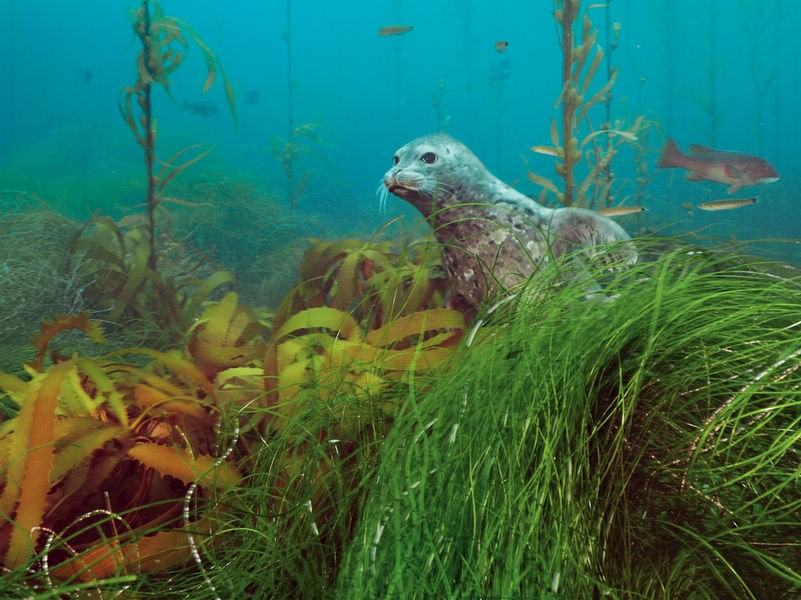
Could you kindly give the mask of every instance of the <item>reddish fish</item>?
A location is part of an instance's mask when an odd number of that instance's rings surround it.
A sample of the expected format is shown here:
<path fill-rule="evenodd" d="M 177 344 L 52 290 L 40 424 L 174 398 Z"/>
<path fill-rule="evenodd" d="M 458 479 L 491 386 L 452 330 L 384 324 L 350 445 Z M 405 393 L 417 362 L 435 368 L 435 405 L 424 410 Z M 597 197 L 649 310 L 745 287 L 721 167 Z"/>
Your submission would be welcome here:
<path fill-rule="evenodd" d="M 691 181 L 707 180 L 730 185 L 727 193 L 733 193 L 746 186 L 776 182 L 779 178 L 779 173 L 766 161 L 758 157 L 736 152 L 721 151 L 698 145 L 690 145 L 690 154 L 683 154 L 672 139 L 668 139 L 657 165 L 658 168 L 683 168 L 688 170 L 687 179 Z"/>

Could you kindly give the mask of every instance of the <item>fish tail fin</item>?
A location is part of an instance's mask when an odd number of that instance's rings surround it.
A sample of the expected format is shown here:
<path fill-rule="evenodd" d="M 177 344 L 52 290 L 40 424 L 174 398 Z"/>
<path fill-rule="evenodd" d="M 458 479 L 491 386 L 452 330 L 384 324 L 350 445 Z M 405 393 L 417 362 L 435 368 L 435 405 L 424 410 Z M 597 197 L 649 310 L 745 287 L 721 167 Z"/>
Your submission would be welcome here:
<path fill-rule="evenodd" d="M 663 149 L 657 164 L 657 168 L 667 168 L 682 167 L 684 162 L 685 157 L 675 142 L 672 138 L 668 138 Z"/>

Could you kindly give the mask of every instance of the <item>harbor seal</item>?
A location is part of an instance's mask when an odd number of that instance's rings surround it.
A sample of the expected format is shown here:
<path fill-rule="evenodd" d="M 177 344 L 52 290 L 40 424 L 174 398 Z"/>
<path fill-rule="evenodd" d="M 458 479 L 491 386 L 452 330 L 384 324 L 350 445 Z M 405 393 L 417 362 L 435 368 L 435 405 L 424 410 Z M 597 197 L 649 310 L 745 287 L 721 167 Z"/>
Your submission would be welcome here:
<path fill-rule="evenodd" d="M 496 178 L 465 145 L 447 134 L 440 133 L 415 139 L 398 149 L 393 158 L 393 165 L 386 173 L 383 180 L 384 190 L 412 204 L 430 224 L 441 247 L 443 266 L 448 277 L 451 294 L 449 306 L 463 312 L 475 314 L 485 300 L 527 279 L 546 262 L 582 249 L 582 260 L 610 267 L 622 267 L 636 262 L 637 253 L 627 233 L 616 223 L 594 211 L 578 208 L 546 208 Z M 624 242 L 610 247 L 596 247 L 610 242 Z"/>

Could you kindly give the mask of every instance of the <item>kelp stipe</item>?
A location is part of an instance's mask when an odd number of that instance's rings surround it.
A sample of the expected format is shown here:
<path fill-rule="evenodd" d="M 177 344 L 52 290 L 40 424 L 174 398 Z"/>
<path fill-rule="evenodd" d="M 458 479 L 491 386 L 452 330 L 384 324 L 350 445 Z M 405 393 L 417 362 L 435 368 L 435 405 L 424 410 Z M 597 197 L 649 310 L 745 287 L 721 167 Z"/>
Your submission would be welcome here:
<path fill-rule="evenodd" d="M 599 209 L 606 208 L 613 199 L 612 188 L 616 181 L 611 175 L 611 163 L 623 143 L 637 144 L 639 135 L 651 125 L 642 115 L 627 123 L 620 119 L 611 122 L 609 111 L 605 122 L 596 129 L 590 119 L 591 110 L 597 105 L 610 102 L 612 88 L 617 78 L 617 69 L 608 64 L 606 79 L 600 82 L 600 88 L 592 89 L 605 55 L 604 51 L 597 43 L 598 30 L 594 30 L 588 12 L 593 6 L 587 8 L 580 23 L 580 39 L 577 43 L 575 30 L 579 27 L 582 0 L 554 0 L 554 14 L 562 50 L 562 88 L 553 109 L 560 109 L 559 118 L 552 119 L 550 131 L 551 146 L 533 146 L 532 150 L 536 153 L 557 158 L 556 172 L 563 182 L 561 188 L 550 179 L 529 171 L 528 178 L 543 189 L 539 198 L 544 201 L 550 191 L 560 205 Z M 586 160 L 586 172 L 581 178 L 577 169 L 582 163 L 582 159 Z M 616 39 L 619 31 L 613 33 Z"/>
<path fill-rule="evenodd" d="M 202 52 L 207 70 L 207 77 L 202 90 L 203 94 L 214 84 L 218 71 L 222 77 L 230 109 L 235 122 L 236 118 L 233 88 L 226 76 L 218 59 L 187 23 L 174 17 L 165 16 L 157 0 L 142 0 L 141 7 L 133 13 L 133 28 L 143 47 L 137 58 L 137 80 L 134 85 L 124 88 L 119 106 L 120 113 L 143 150 L 147 176 L 147 188 L 146 205 L 148 222 L 149 250 L 147 265 L 153 271 L 157 271 L 156 224 L 156 210 L 165 186 L 184 169 L 208 154 L 209 149 L 179 164 L 175 163 L 185 153 L 197 147 L 193 146 L 182 149 L 165 162 L 159 171 L 155 173 L 156 155 L 156 130 L 152 99 L 152 86 L 160 83 L 169 96 L 171 83 L 168 77 L 178 69 L 189 46 L 187 38 L 191 39 Z M 134 105 L 134 98 L 138 109 L 138 119 Z"/>

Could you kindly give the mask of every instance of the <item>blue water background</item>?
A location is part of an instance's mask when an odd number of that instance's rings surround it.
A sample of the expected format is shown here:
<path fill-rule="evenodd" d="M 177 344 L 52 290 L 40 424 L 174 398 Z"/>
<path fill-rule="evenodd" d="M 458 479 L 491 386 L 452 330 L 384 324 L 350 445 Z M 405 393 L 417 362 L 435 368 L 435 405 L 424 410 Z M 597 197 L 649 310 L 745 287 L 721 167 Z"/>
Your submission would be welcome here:
<path fill-rule="evenodd" d="M 287 39 L 290 43 L 293 126 L 314 123 L 323 142 L 307 142 L 311 152 L 296 168 L 310 174 L 310 182 L 294 210 L 323 216 L 337 235 L 349 228 L 367 232 L 398 213 L 413 221 L 416 214 L 399 199 L 390 198 L 386 214 L 379 214 L 375 192 L 396 148 L 412 138 L 444 128 L 470 146 L 491 171 L 527 194 L 540 192 L 526 177 L 527 167 L 556 181 L 553 159 L 530 152 L 531 145 L 548 145 L 554 104 L 561 90 L 561 51 L 551 1 L 480 0 L 258 1 L 164 0 L 164 12 L 188 21 L 218 56 L 237 92 L 238 128 L 233 126 L 220 81 L 203 97 L 200 92 L 206 76 L 201 53 L 193 46 L 171 85 L 172 98 L 156 89 L 153 100 L 158 120 L 158 153 L 163 159 L 190 143 L 216 147 L 214 153 L 184 176 L 248 177 L 286 200 L 286 177 L 269 149 L 277 137 L 287 138 L 289 95 Z M 801 28 L 801 3 L 775 0 L 611 0 L 608 15 L 622 30 L 611 62 L 620 71 L 611 102 L 612 117 L 629 123 L 638 114 L 654 122 L 647 139 L 648 184 L 641 200 L 648 213 L 619 221 L 632 233 L 701 231 L 721 238 L 801 237 L 799 200 L 801 127 L 797 100 L 801 86 L 796 37 Z M 144 177 L 141 151 L 117 110 L 120 90 L 136 81 L 135 58 L 140 48 L 128 18 L 136 2 L 41 0 L 0 1 L 0 53 L 4 75 L 0 83 L 0 187 L 34 191 L 63 177 L 82 181 L 58 207 L 77 219 L 141 202 L 143 187 L 130 182 Z M 783 178 L 776 184 L 744 189 L 737 196 L 759 195 L 756 206 L 725 212 L 687 211 L 687 205 L 726 197 L 725 185 L 684 182 L 682 170 L 653 170 L 666 136 L 674 137 L 683 149 L 691 142 L 760 155 L 776 166 Z M 624 149 L 612 164 L 621 187 L 615 192 L 617 201 L 634 202 L 635 157 Z M 196 115 L 183 109 L 184 101 L 208 100 L 220 108 L 213 116 Z M 112 197 L 96 198 L 91 187 L 118 174 L 121 180 Z M 599 31 L 598 44 L 605 48 L 606 6 L 587 11 Z M 390 38 L 376 34 L 384 25 L 412 25 L 412 32 Z M 590 115 L 596 128 L 605 120 L 605 107 L 597 106 Z M 505 54 L 494 50 L 498 39 L 510 42 Z M 258 90 L 257 103 L 244 102 L 249 90 Z"/>

